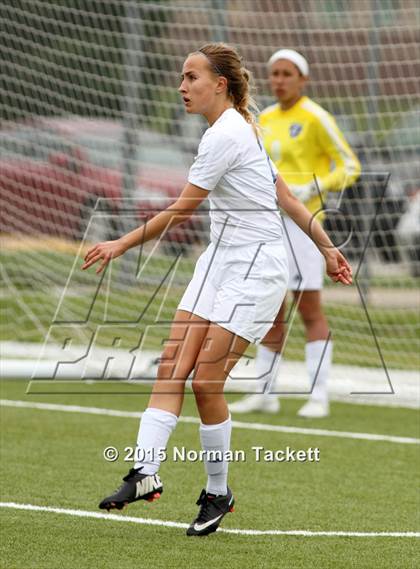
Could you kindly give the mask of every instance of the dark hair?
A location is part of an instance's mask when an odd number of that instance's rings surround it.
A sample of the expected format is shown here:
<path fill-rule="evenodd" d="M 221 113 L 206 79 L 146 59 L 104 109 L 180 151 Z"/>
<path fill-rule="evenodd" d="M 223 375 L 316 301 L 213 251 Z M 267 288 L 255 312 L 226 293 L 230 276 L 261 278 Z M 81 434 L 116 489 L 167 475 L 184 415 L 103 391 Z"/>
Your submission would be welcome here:
<path fill-rule="evenodd" d="M 224 43 L 209 43 L 201 47 L 197 52 L 204 55 L 208 61 L 211 70 L 216 74 L 226 78 L 228 94 L 232 101 L 235 109 L 244 117 L 246 121 L 252 125 L 257 136 L 258 130 L 254 114 L 250 110 L 250 106 L 254 111 L 258 112 L 257 106 L 251 95 L 252 75 L 242 64 L 242 59 L 236 49 L 229 45 Z"/>

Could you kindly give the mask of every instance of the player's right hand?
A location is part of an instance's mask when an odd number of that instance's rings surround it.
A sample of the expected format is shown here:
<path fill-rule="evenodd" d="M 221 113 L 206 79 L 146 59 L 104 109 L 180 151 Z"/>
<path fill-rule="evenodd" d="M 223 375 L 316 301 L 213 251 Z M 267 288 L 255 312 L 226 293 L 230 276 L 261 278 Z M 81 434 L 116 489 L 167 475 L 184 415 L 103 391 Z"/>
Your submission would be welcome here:
<path fill-rule="evenodd" d="M 80 269 L 85 270 L 99 261 L 102 261 L 96 270 L 96 274 L 101 273 L 111 260 L 120 256 L 127 250 L 120 239 L 98 243 L 89 249 L 84 259 L 84 263 Z"/>

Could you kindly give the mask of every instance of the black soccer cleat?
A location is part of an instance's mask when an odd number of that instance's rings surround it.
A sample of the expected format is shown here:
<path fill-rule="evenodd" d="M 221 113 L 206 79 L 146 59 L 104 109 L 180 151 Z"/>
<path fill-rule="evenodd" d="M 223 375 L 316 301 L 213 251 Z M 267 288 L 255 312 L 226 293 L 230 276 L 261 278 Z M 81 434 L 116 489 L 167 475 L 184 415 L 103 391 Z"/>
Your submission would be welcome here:
<path fill-rule="evenodd" d="M 218 496 L 208 493 L 203 489 L 197 502 L 200 508 L 197 518 L 195 519 L 187 530 L 186 534 L 189 536 L 204 536 L 216 531 L 218 528 L 224 516 L 229 512 L 234 512 L 234 499 L 231 491 L 228 486 L 226 496 Z"/>
<path fill-rule="evenodd" d="M 137 469 L 132 468 L 129 472 L 123 479 L 123 483 L 115 493 L 103 499 L 99 504 L 99 508 L 108 510 L 115 509 L 121 510 L 125 506 L 130 503 L 139 500 L 146 500 L 151 502 L 159 498 L 163 490 L 162 483 L 158 474 L 152 475 L 147 475 L 140 472 L 141 468 Z"/>

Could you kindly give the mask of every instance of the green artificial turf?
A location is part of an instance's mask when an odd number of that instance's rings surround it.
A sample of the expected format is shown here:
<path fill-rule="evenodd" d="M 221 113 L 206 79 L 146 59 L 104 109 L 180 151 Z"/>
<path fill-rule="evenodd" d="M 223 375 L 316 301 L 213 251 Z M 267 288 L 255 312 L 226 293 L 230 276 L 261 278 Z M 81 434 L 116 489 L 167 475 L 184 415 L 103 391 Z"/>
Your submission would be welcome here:
<path fill-rule="evenodd" d="M 388 532 L 418 531 L 418 445 L 263 431 L 235 428 L 232 437 L 232 448 L 245 451 L 248 460 L 230 464 L 229 483 L 236 497 L 236 512 L 224 519 L 222 528 L 282 530 Z M 185 529 L 127 523 L 44 512 L 31 512 L 0 507 L 2 523 L 1 558 L 4 569 L 111 568 L 151 567 L 162 568 L 183 567 L 276 568 L 409 568 L 418 566 L 418 538 L 384 537 L 259 536 L 218 533 L 202 539 L 185 537 Z M 124 455 L 124 448 L 135 444 L 139 419 L 21 408 L 1 407 L 2 438 L 1 447 L 1 501 L 97 512 L 98 501 L 118 486 L 121 478 L 132 464 L 121 459 L 112 463 L 105 462 L 101 451 L 112 444 Z M 319 421 L 298 419 L 295 413 L 302 401 L 288 399 L 283 401 L 280 415 L 249 414 L 236 417 L 240 421 L 400 436 L 419 437 L 418 413 L 414 410 L 333 403 L 331 417 Z M 153 504 L 135 503 L 118 515 L 189 523 L 197 512 L 195 501 L 205 481 L 204 468 L 200 462 L 175 462 L 169 460 L 160 467 L 165 493 Z M 97 407 L 133 411 L 144 411 L 148 397 L 143 386 L 127 386 L 127 394 L 104 394 L 105 387 L 90 384 L 91 394 L 26 394 L 27 382 L 2 381 L 1 397 L 7 399 Z M 297 450 L 319 447 L 320 462 L 256 463 L 252 446 L 275 450 L 290 447 Z M 167 455 L 172 456 L 173 447 L 199 450 L 198 424 L 180 422 L 170 441 Z M 193 397 L 189 392 L 185 399 L 183 416 L 197 416 Z"/>

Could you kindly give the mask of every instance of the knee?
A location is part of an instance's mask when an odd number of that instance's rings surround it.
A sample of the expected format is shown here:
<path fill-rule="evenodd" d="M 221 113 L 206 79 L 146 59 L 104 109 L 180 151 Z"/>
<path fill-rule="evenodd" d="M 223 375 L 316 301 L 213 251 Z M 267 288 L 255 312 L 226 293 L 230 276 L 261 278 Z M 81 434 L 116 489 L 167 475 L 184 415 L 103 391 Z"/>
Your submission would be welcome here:
<path fill-rule="evenodd" d="M 196 397 L 203 397 L 207 395 L 208 391 L 208 386 L 206 380 L 201 379 L 196 377 L 194 377 L 192 383 L 192 388 L 193 392 Z"/>
<path fill-rule="evenodd" d="M 199 403 L 206 400 L 209 397 L 215 392 L 215 381 L 210 381 L 204 377 L 200 376 L 193 377 L 192 385 L 192 389 L 195 396 L 197 402 Z"/>

